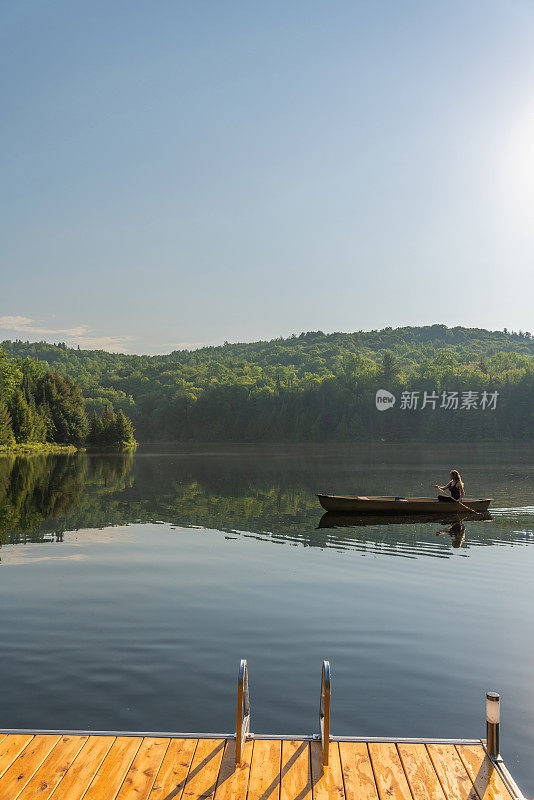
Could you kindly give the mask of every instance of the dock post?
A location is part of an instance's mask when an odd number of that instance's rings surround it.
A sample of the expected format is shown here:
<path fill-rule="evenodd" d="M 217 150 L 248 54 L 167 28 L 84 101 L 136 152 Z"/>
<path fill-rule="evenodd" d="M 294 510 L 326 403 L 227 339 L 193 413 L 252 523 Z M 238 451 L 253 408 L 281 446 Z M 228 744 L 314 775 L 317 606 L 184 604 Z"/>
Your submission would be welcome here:
<path fill-rule="evenodd" d="M 491 759 L 498 759 L 500 752 L 500 695 L 495 692 L 486 692 L 486 720 L 487 750 Z"/>

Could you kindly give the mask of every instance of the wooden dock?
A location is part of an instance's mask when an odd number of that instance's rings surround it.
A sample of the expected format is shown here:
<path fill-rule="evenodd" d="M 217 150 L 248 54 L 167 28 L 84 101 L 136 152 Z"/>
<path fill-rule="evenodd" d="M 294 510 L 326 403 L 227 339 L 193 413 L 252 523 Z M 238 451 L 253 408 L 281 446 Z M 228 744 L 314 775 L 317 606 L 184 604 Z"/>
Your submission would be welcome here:
<path fill-rule="evenodd" d="M 331 739 L 327 766 L 323 766 L 321 743 L 312 737 L 297 739 L 252 736 L 245 739 L 240 765 L 235 764 L 236 737 L 198 738 L 177 735 L 0 732 L 0 800 L 201 800 L 390 800 L 523 800 L 503 764 L 489 758 L 482 740 L 454 741 Z"/>
<path fill-rule="evenodd" d="M 323 661 L 319 715 L 319 734 L 302 737 L 260 736 L 250 733 L 250 705 L 247 662 L 243 659 L 238 671 L 236 734 L 211 735 L 162 733 L 0 730 L 0 800 L 525 800 L 499 755 L 500 696 L 492 692 L 486 693 L 487 740 L 370 739 L 330 736 L 331 671 L 329 661 Z"/>

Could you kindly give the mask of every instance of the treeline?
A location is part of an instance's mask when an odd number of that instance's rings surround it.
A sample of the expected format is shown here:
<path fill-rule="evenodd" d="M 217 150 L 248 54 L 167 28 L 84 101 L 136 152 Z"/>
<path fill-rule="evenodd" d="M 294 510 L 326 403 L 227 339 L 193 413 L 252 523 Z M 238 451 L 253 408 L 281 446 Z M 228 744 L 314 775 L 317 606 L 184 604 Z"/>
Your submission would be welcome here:
<path fill-rule="evenodd" d="M 46 368 L 76 381 L 85 396 L 87 410 L 102 415 L 107 407 L 131 417 L 141 441 L 338 441 L 371 440 L 507 439 L 534 438 L 534 339 L 529 332 L 492 331 L 435 325 L 365 332 L 325 334 L 319 331 L 267 342 L 222 345 L 158 356 L 142 356 L 80 350 L 46 343 L 4 342 L 5 351 L 15 358 L 38 358 Z M 499 393 L 495 407 L 445 408 L 441 406 L 413 409 L 401 408 L 402 392 L 426 393 L 444 393 Z M 374 399 L 377 388 L 387 389 L 397 396 L 395 408 L 382 414 L 376 411 Z"/>
<path fill-rule="evenodd" d="M 86 444 L 96 445 L 105 444 L 123 447 L 134 445 L 133 426 L 121 411 L 116 415 L 110 406 L 105 407 L 100 415 L 94 414 L 90 425 L 85 408 L 85 400 L 79 386 L 71 376 L 47 370 L 42 363 L 31 357 L 11 359 L 0 349 L 0 447 L 7 449 L 19 446 L 55 445 L 80 447 Z"/>

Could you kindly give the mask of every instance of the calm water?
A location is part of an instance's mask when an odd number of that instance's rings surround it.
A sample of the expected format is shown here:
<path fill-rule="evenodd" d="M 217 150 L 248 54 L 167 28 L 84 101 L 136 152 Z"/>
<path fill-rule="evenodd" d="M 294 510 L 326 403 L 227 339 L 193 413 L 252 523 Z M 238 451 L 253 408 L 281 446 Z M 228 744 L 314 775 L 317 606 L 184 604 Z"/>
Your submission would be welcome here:
<path fill-rule="evenodd" d="M 484 696 L 487 688 L 502 692 L 502 751 L 523 791 L 534 792 L 533 576 L 534 572 L 534 463 L 529 449 L 513 447 L 414 448 L 377 446 L 254 447 L 198 446 L 122 455 L 0 459 L 0 638 L 0 703 L 2 727 L 63 728 L 227 732 L 235 727 L 235 685 L 239 658 L 248 658 L 254 732 L 305 733 L 316 732 L 321 661 L 328 657 L 333 670 L 332 729 L 333 734 L 474 737 L 484 735 Z M 433 483 L 445 482 L 450 465 L 460 467 L 470 495 L 495 497 L 492 521 L 466 521 L 464 531 L 450 533 L 445 522 L 348 525 L 323 519 L 314 491 L 372 494 L 434 494 Z"/>

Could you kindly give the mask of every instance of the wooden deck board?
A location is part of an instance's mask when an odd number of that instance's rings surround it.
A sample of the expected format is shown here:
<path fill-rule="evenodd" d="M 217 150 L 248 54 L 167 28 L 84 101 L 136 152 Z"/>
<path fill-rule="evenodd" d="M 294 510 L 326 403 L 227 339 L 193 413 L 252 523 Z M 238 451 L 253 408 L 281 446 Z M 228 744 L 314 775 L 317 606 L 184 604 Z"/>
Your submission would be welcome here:
<path fill-rule="evenodd" d="M 162 761 L 169 744 L 169 738 L 154 738 L 148 737 L 144 738 L 117 794 L 117 800 L 127 800 L 134 797 L 138 800 L 147 800 Z"/>
<path fill-rule="evenodd" d="M 7 798 L 14 800 L 21 792 L 61 737 L 57 735 L 37 735 L 32 739 L 4 773 L 0 781 L 0 798 Z"/>
<path fill-rule="evenodd" d="M 346 800 L 378 800 L 378 794 L 371 763 L 367 743 L 363 742 L 340 742 L 339 745 Z"/>
<path fill-rule="evenodd" d="M 312 792 L 314 800 L 344 800 L 345 796 L 343 781 L 343 776 L 340 759 L 339 746 L 337 742 L 331 742 L 329 750 L 329 763 L 327 767 L 324 767 L 322 761 L 322 748 L 320 742 L 316 741 L 311 743 L 310 747 L 312 779 Z"/>
<path fill-rule="evenodd" d="M 480 800 L 510 800 L 511 795 L 499 774 L 487 755 L 482 745 L 461 745 L 457 747 L 457 751 L 472 781 Z"/>
<path fill-rule="evenodd" d="M 89 784 L 97 773 L 106 755 L 115 741 L 115 737 L 101 736 L 90 736 L 77 755 L 57 787 L 50 796 L 50 800 L 80 800 Z"/>
<path fill-rule="evenodd" d="M 280 779 L 282 742 L 275 740 L 264 740 L 258 739 L 254 741 L 252 761 L 250 773 L 247 800 L 280 800 Z"/>
<path fill-rule="evenodd" d="M 29 734 L 15 734 L 6 736 L 0 744 L 0 779 L 5 773 L 17 757 L 34 737 Z"/>
<path fill-rule="evenodd" d="M 380 800 L 413 800 L 410 790 L 395 743 L 369 743 L 369 749 Z"/>
<path fill-rule="evenodd" d="M 62 779 L 78 753 L 87 741 L 88 736 L 62 736 L 51 752 L 37 770 L 15 800 L 48 800 L 56 787 Z"/>
<path fill-rule="evenodd" d="M 183 800 L 210 800 L 214 797 L 220 768 L 226 743 L 225 739 L 199 739 L 182 795 Z"/>
<path fill-rule="evenodd" d="M 248 788 L 253 746 L 252 740 L 245 742 L 242 755 L 241 761 L 239 765 L 235 764 L 236 743 L 232 740 L 228 740 L 226 744 L 225 750 L 218 776 L 215 800 L 246 800 Z"/>
<path fill-rule="evenodd" d="M 280 796 L 282 800 L 312 800 L 309 742 L 293 741 L 282 741 L 281 777 Z"/>
<path fill-rule="evenodd" d="M 448 744 L 427 744 L 427 749 L 445 794 L 448 800 L 479 800 L 474 788 L 472 782 L 454 745 Z"/>
<path fill-rule="evenodd" d="M 241 765 L 235 766 L 235 739 L 182 738 L 164 736 L 30 733 L 0 734 L 0 800 L 179 800 L 523 800 L 512 795 L 499 769 L 490 760 L 481 744 L 414 743 L 389 741 L 379 742 L 331 742 L 328 768 L 323 766 L 319 741 L 252 738 L 245 743 Z"/>
<path fill-rule="evenodd" d="M 136 754 L 143 740 L 141 737 L 123 737 L 119 736 L 115 740 L 88 788 L 86 794 L 83 796 L 84 800 L 114 800 Z"/>
<path fill-rule="evenodd" d="M 414 800 L 446 800 L 442 787 L 429 755 L 424 744 L 415 744 L 399 743 L 397 747 L 408 782 Z"/>
<path fill-rule="evenodd" d="M 194 754 L 198 743 L 198 739 L 171 739 L 150 793 L 149 800 L 180 800 Z"/>

